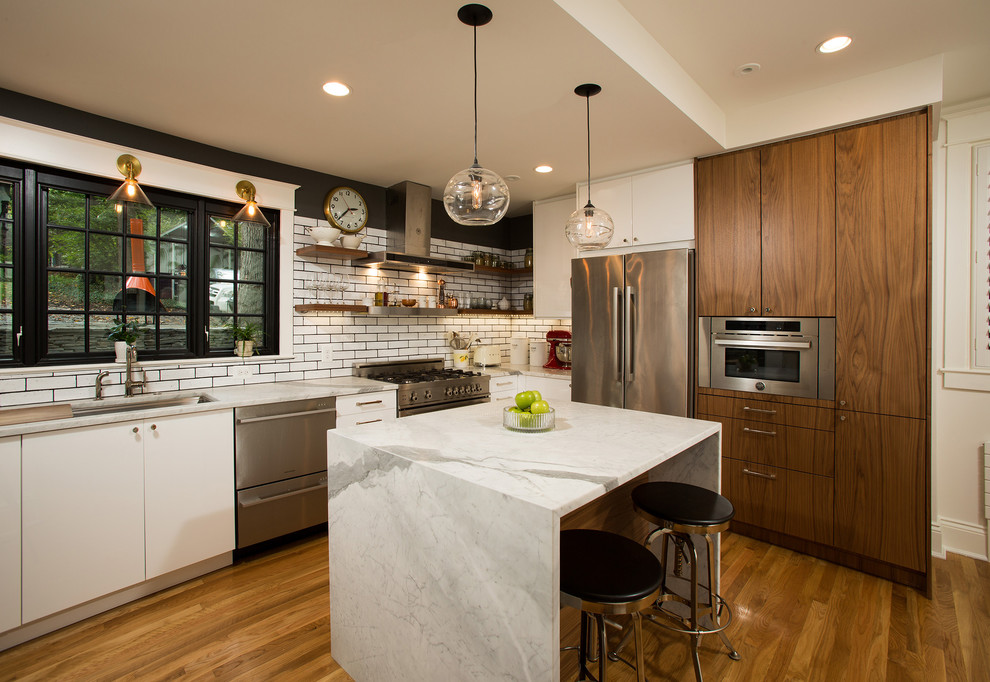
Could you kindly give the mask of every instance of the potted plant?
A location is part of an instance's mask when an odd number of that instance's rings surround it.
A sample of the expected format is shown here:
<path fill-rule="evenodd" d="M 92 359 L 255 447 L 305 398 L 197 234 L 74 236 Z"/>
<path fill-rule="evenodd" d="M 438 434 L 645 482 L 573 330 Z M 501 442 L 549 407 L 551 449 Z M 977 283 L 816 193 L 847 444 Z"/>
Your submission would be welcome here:
<path fill-rule="evenodd" d="M 232 322 L 225 326 L 231 331 L 235 341 L 235 347 L 234 354 L 240 357 L 249 357 L 255 353 L 255 344 L 260 338 L 262 334 L 260 328 L 253 322 L 249 321 L 243 324 Z"/>
<path fill-rule="evenodd" d="M 143 328 L 137 321 L 133 320 L 125 322 L 119 319 L 108 327 L 108 339 L 114 342 L 115 357 L 115 361 L 119 363 L 126 363 L 126 357 L 127 347 L 136 343 L 138 332 Z"/>

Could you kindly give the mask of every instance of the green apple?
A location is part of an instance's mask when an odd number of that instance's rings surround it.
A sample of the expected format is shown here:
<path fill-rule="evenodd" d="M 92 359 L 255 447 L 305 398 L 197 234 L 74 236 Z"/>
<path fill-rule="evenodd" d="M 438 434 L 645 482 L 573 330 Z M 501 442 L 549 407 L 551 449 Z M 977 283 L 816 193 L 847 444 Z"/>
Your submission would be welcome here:
<path fill-rule="evenodd" d="M 533 424 L 533 416 L 528 412 L 521 412 L 521 413 L 518 419 L 518 423 L 521 428 L 532 428 Z"/>
<path fill-rule="evenodd" d="M 534 395 L 534 391 L 523 391 L 515 394 L 515 405 L 521 410 L 528 410 L 533 402 L 539 399 L 539 394 Z"/>
<path fill-rule="evenodd" d="M 531 404 L 530 408 L 530 412 L 535 415 L 536 414 L 544 414 L 549 413 L 550 409 L 549 403 L 544 400 L 536 400 Z"/>
<path fill-rule="evenodd" d="M 511 407 L 508 412 L 515 413 L 521 413 L 524 411 L 516 407 Z"/>

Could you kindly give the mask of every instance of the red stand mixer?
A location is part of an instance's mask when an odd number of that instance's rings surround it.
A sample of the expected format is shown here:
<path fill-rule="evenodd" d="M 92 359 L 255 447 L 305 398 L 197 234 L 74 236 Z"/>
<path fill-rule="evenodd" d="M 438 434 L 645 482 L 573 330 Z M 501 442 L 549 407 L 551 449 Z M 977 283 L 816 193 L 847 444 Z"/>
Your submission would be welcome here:
<path fill-rule="evenodd" d="M 571 332 L 563 330 L 551 330 L 546 335 L 546 339 L 548 343 L 548 360 L 543 368 L 554 369 L 563 369 L 567 370 L 571 369 Z"/>

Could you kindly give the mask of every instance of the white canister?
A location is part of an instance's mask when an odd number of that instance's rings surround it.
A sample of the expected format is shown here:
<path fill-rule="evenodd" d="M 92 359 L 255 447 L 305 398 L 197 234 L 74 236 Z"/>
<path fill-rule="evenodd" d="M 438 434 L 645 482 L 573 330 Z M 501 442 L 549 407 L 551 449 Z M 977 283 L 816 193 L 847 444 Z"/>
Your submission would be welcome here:
<path fill-rule="evenodd" d="M 454 368 L 465 368 L 469 366 L 469 351 L 465 349 L 454 349 L 452 352 L 452 362 Z"/>
<path fill-rule="evenodd" d="M 530 366 L 538 366 L 542 367 L 548 361 L 548 342 L 544 341 L 534 340 L 529 342 L 529 362 Z"/>
<path fill-rule="evenodd" d="M 529 357 L 529 342 L 527 338 L 523 336 L 514 336 L 510 338 L 510 364 L 515 365 L 527 365 Z"/>

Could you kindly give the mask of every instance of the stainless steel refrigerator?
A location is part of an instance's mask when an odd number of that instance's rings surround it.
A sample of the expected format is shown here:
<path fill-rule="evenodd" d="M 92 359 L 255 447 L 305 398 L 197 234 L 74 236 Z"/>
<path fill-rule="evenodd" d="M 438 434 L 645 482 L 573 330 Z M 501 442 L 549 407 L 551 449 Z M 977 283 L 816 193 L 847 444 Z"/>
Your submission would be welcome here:
<path fill-rule="evenodd" d="M 630 254 L 581 258 L 572 260 L 572 400 L 576 401 L 679 416 L 693 417 L 695 332 L 694 315 L 694 250 L 677 249 Z"/>

